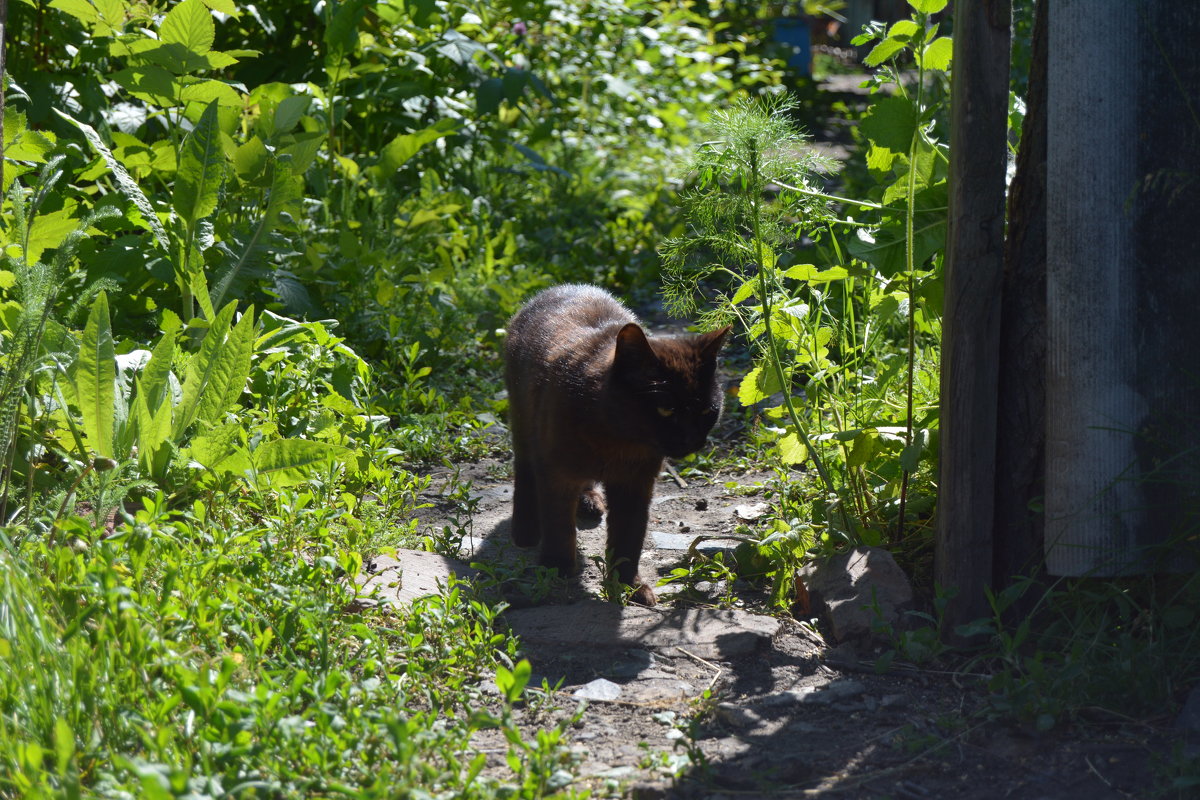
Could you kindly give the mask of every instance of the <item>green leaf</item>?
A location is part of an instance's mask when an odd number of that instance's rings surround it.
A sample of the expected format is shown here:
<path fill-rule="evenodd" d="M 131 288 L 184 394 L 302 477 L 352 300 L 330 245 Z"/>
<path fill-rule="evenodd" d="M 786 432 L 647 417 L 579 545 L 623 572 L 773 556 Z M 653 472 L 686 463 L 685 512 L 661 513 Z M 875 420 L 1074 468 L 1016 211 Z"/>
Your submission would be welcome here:
<path fill-rule="evenodd" d="M 267 442 L 259 446 L 251 455 L 255 473 L 261 479 L 265 478 L 267 483 L 275 489 L 304 483 L 311 478 L 312 472 L 346 456 L 351 452 L 348 448 L 323 442 L 300 439 L 281 439 Z"/>
<path fill-rule="evenodd" d="M 169 250 L 169 242 L 164 228 L 155 213 L 148 199 L 118 160 L 113 155 L 95 130 L 85 123 L 80 122 L 57 109 L 53 109 L 58 115 L 74 125 L 80 130 L 91 145 L 103 158 L 113 175 L 122 193 L 135 204 L 159 245 L 164 251 Z"/>
<path fill-rule="evenodd" d="M 738 396 L 743 406 L 753 405 L 777 393 L 781 388 L 775 376 L 775 371 L 766 364 L 761 364 L 750 371 L 741 382 L 738 392 Z"/>
<path fill-rule="evenodd" d="M 115 398 L 116 362 L 106 293 L 102 291 L 97 296 L 91 307 L 87 323 L 81 338 L 75 378 L 75 394 L 82 418 L 83 429 L 94 454 L 112 459 L 115 413 Z"/>
<path fill-rule="evenodd" d="M 860 131 L 875 145 L 897 153 L 907 153 L 911 145 L 912 138 L 917 125 L 917 116 L 911 101 L 898 95 L 877 100 L 871 107 L 860 123 Z"/>
<path fill-rule="evenodd" d="M 70 763 L 75 756 L 76 746 L 75 736 L 69 723 L 63 717 L 56 717 L 54 727 L 54 737 L 56 764 L 59 776 L 67 776 Z"/>
<path fill-rule="evenodd" d="M 384 148 L 380 155 L 380 162 L 370 170 L 379 177 L 387 177 L 391 175 L 427 144 L 455 132 L 457 128 L 457 122 L 444 118 L 431 126 L 415 133 L 398 135 Z"/>
<path fill-rule="evenodd" d="M 278 104 L 273 114 L 271 136 L 276 137 L 289 132 L 296 126 L 307 111 L 311 103 L 312 98 L 306 95 L 294 95 L 285 98 Z"/>
<path fill-rule="evenodd" d="M 947 6 L 947 0 L 908 0 L 909 4 L 918 12 L 928 14 L 933 14 L 941 11 Z"/>
<path fill-rule="evenodd" d="M 233 158 L 233 166 L 239 179 L 248 183 L 256 180 L 265 173 L 270 154 L 259 137 L 255 136 L 238 147 Z"/>
<path fill-rule="evenodd" d="M 134 403 L 134 414 L 136 430 L 139 463 L 143 470 L 153 478 L 159 480 L 165 478 L 173 450 L 170 438 L 172 427 L 172 402 L 169 394 L 165 395 L 158 404 L 156 411 L 152 412 L 149 397 L 150 393 L 144 390 L 143 383 L 139 378 L 138 385 L 138 394 Z"/>
<path fill-rule="evenodd" d="M 206 422 L 215 422 L 231 407 L 236 403 L 244 390 L 250 372 L 252 348 L 254 339 L 254 310 L 252 305 L 241 317 L 216 357 L 208 378 L 208 384 L 197 409 L 197 418 Z"/>
<path fill-rule="evenodd" d="M 243 450 L 238 448 L 243 430 L 241 423 L 231 423 L 226 425 L 215 426 L 192 440 L 188 452 L 192 459 L 206 469 L 215 472 L 241 474 L 250 466 Z"/>
<path fill-rule="evenodd" d="M 160 41 L 165 44 L 177 44 L 198 55 L 203 55 L 211 51 L 215 36 L 215 27 L 211 13 L 200 0 L 184 0 L 172 8 L 163 19 L 158 31 Z"/>
<path fill-rule="evenodd" d="M 481 115 L 491 114 L 497 111 L 504 96 L 503 81 L 499 78 L 490 78 L 481 82 L 476 88 L 476 112 Z"/>
<path fill-rule="evenodd" d="M 326 48 L 325 63 L 328 65 L 338 63 L 346 55 L 355 51 L 358 45 L 358 26 L 364 14 L 368 0 L 348 0 L 338 4 L 332 19 L 325 30 L 324 41 Z"/>
<path fill-rule="evenodd" d="M 868 431 L 863 431 L 855 440 L 852 448 L 847 459 L 847 467 L 856 468 L 864 466 L 870 459 L 874 453 L 879 440 L 876 435 Z"/>
<path fill-rule="evenodd" d="M 866 66 L 873 67 L 877 66 L 895 55 L 906 48 L 906 42 L 900 39 L 888 38 L 882 41 L 872 49 L 863 62 Z"/>
<path fill-rule="evenodd" d="M 920 32 L 921 28 L 916 21 L 909 19 L 905 19 L 894 23 L 887 33 L 887 38 L 911 39 L 915 35 Z"/>
<path fill-rule="evenodd" d="M 236 302 L 232 301 L 211 319 L 209 329 L 201 343 L 200 348 L 189 361 L 183 386 L 183 397 L 176 411 L 173 426 L 173 438 L 179 442 L 184 431 L 195 421 L 202 397 L 209 385 L 210 378 L 218 369 L 218 365 L 228 369 L 221 361 L 226 349 Z"/>
<path fill-rule="evenodd" d="M 795 432 L 790 432 L 778 440 L 778 446 L 781 460 L 786 464 L 798 464 L 803 462 L 807 457 L 808 453 L 807 449 L 799 437 Z"/>
<path fill-rule="evenodd" d="M 800 264 L 792 267 L 783 273 L 784 277 L 805 281 L 812 285 L 846 279 L 850 274 L 844 266 L 834 266 L 822 271 L 812 264 Z"/>
<path fill-rule="evenodd" d="M 953 52 L 953 45 L 951 37 L 939 37 L 924 48 L 921 58 L 922 65 L 927 69 L 946 71 L 950 68 Z"/>
<path fill-rule="evenodd" d="M 731 299 L 731 304 L 736 305 L 742 302 L 756 292 L 758 282 L 757 278 L 752 278 L 742 283 L 736 291 Z"/>
<path fill-rule="evenodd" d="M 217 102 L 213 101 L 208 105 L 195 128 L 188 134 L 181 146 L 180 158 L 172 200 L 172 205 L 189 230 L 215 210 L 226 164 L 218 127 Z M 199 4 L 198 0 L 186 0 L 186 2 Z"/>

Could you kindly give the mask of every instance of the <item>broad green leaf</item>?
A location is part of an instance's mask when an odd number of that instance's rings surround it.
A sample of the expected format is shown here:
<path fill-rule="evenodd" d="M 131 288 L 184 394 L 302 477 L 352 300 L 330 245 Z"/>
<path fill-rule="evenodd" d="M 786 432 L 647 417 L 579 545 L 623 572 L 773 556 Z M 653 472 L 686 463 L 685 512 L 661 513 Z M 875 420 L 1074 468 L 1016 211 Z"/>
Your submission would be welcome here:
<path fill-rule="evenodd" d="M 49 212 L 42 212 L 33 218 L 29 233 L 28 248 L 24 256 L 28 264 L 40 261 L 44 250 L 56 248 L 78 227 L 79 219 L 72 215 L 75 209 L 73 202 L 70 206 Z"/>
<path fill-rule="evenodd" d="M 879 440 L 875 434 L 869 431 L 863 431 L 855 440 L 847 459 L 847 467 L 856 468 L 864 466 L 874 454 Z"/>
<path fill-rule="evenodd" d="M 744 301 L 756 292 L 758 281 L 756 277 L 747 280 L 740 285 L 731 299 L 731 304 L 736 305 Z"/>
<path fill-rule="evenodd" d="M 74 733 L 69 723 L 63 717 L 56 717 L 54 727 L 55 758 L 59 776 L 68 774 L 68 768 L 76 752 L 76 742 Z"/>
<path fill-rule="evenodd" d="M 74 17 L 89 26 L 99 20 L 99 14 L 95 6 L 85 0 L 51 0 L 48 6 L 62 11 Z"/>
<path fill-rule="evenodd" d="M 887 33 L 887 38 L 911 38 L 921 30 L 917 22 L 910 19 L 905 19 L 894 23 Z"/>
<path fill-rule="evenodd" d="M 897 153 L 908 153 L 917 123 L 917 117 L 911 101 L 899 95 L 876 100 L 861 121 L 860 130 L 873 144 Z"/>
<path fill-rule="evenodd" d="M 169 396 L 165 395 L 153 413 L 148 399 L 149 393 L 142 388 L 142 382 L 139 378 L 138 394 L 134 404 L 134 415 L 137 434 L 137 443 L 139 464 L 145 472 L 158 481 L 164 478 L 170 463 L 173 447 L 170 438 L 172 427 L 172 402 Z"/>
<path fill-rule="evenodd" d="M 243 96 L 235 87 L 223 81 L 212 79 L 203 79 L 186 84 L 180 91 L 179 96 L 180 102 L 189 107 L 195 104 L 206 106 L 214 102 L 228 110 L 233 109 L 240 110 L 243 105 Z"/>
<path fill-rule="evenodd" d="M 257 476 L 273 487 L 278 488 L 295 485 L 308 481 L 315 469 L 327 466 L 332 462 L 346 457 L 351 452 L 348 448 L 323 442 L 300 439 L 281 439 L 263 443 L 250 455 Z"/>
<path fill-rule="evenodd" d="M 902 40 L 891 38 L 887 38 L 874 47 L 871 52 L 867 55 L 863 62 L 866 66 L 873 67 L 878 66 L 904 49 L 907 43 Z"/>
<path fill-rule="evenodd" d="M 4 111 L 3 129 L 4 155 L 6 159 L 32 162 L 41 164 L 46 162 L 48 153 L 56 147 L 56 137 L 52 132 L 31 130 L 28 126 L 26 115 L 11 105 L 7 105 Z"/>
<path fill-rule="evenodd" d="M 234 169 L 239 179 L 248 183 L 256 180 L 265 174 L 270 155 L 263 142 L 258 136 L 254 136 L 237 148 L 233 160 Z"/>
<path fill-rule="evenodd" d="M 83 430 L 93 451 L 100 456 L 108 458 L 113 457 L 113 437 L 114 433 L 116 362 L 106 293 L 102 291 L 97 296 L 91 307 L 87 323 L 81 337 L 75 376 L 75 396 L 81 413 Z"/>
<path fill-rule="evenodd" d="M 921 58 L 923 66 L 927 69 L 946 71 L 950 68 L 953 52 L 953 45 L 951 37 L 941 37 L 936 39 L 924 48 Z"/>
<path fill-rule="evenodd" d="M 941 11 L 947 6 L 947 0 L 908 0 L 909 3 L 916 11 L 927 14 L 933 14 Z"/>
<path fill-rule="evenodd" d="M 177 83 L 175 77 L 169 70 L 157 65 L 146 64 L 120 70 L 112 75 L 112 79 L 136 98 L 158 107 L 173 107 L 177 105 L 180 87 Z"/>
<path fill-rule="evenodd" d="M 778 440 L 778 446 L 781 460 L 786 464 L 798 464 L 803 462 L 807 457 L 808 453 L 807 449 L 799 437 L 795 432 L 790 432 Z"/>
<path fill-rule="evenodd" d="M 737 394 L 743 406 L 753 405 L 777 393 L 781 388 L 776 377 L 775 370 L 770 368 L 764 363 L 751 370 L 742 381 Z"/>
<path fill-rule="evenodd" d="M 822 271 L 812 264 L 800 264 L 792 267 L 783 273 L 784 277 L 805 281 L 812 285 L 846 279 L 850 274 L 844 266 L 834 266 Z"/>
<path fill-rule="evenodd" d="M 208 422 L 215 422 L 240 398 L 249 375 L 254 333 L 254 311 L 252 305 L 242 316 L 234 327 L 214 364 L 209 376 L 208 386 L 204 392 L 197 411 L 197 419 Z"/>
<path fill-rule="evenodd" d="M 364 14 L 367 0 L 345 0 L 337 5 L 332 19 L 324 31 L 325 57 L 326 65 L 337 63 L 348 54 L 354 52 L 358 45 L 358 26 Z"/>
<path fill-rule="evenodd" d="M 175 355 L 175 337 L 172 331 L 163 334 L 154 348 L 150 359 L 143 369 L 139 381 L 139 396 L 144 392 L 150 408 L 157 408 L 167 393 L 170 373 Z"/>
<path fill-rule="evenodd" d="M 211 319 L 209 329 L 201 343 L 200 348 L 189 361 L 185 375 L 182 400 L 177 408 L 173 424 L 173 438 L 177 441 L 181 439 L 183 433 L 196 419 L 200 402 L 209 385 L 210 378 L 216 370 L 226 348 L 236 303 L 232 301 Z"/>
<path fill-rule="evenodd" d="M 113 155 L 94 129 L 85 123 L 80 122 L 55 108 L 57 114 L 80 129 L 89 143 L 101 156 L 106 162 L 123 194 L 135 204 L 154 236 L 156 241 L 163 250 L 169 250 L 169 242 L 164 228 L 155 213 L 149 201 L 121 164 Z"/>
<path fill-rule="evenodd" d="M 325 134 L 315 132 L 296 135 L 294 142 L 280 149 L 280 155 L 285 155 L 291 157 L 291 172 L 301 177 L 307 170 L 319 152 L 325 138 Z"/>
<path fill-rule="evenodd" d="M 391 175 L 427 144 L 452 133 L 457 129 L 457 122 L 444 118 L 431 126 L 415 133 L 398 135 L 384 147 L 380 155 L 380 162 L 370 170 L 380 177 L 387 177 Z"/>
<path fill-rule="evenodd" d="M 172 8 L 165 16 L 158 30 L 159 40 L 165 44 L 178 44 L 199 56 L 208 53 L 212 48 L 215 36 L 215 27 L 211 13 L 200 0 L 184 0 Z"/>
<path fill-rule="evenodd" d="M 494 113 L 499 109 L 500 103 L 504 96 L 503 84 L 501 78 L 490 78 L 481 82 L 476 88 L 476 110 L 478 114 L 483 115 Z"/>
<path fill-rule="evenodd" d="M 193 439 L 188 450 L 191 459 L 209 471 L 241 474 L 249 465 L 244 452 L 239 447 L 243 430 L 242 423 L 232 423 L 224 425 L 216 425 Z"/>
<path fill-rule="evenodd" d="M 204 5 L 213 10 L 232 17 L 237 18 L 240 14 L 233 0 L 203 0 Z"/>
<path fill-rule="evenodd" d="M 225 156 L 220 143 L 217 113 L 217 104 L 214 100 L 205 110 L 196 126 L 187 136 L 181 146 L 180 158 L 172 200 L 173 207 L 190 230 L 202 219 L 211 214 L 216 208 L 219 190 L 225 171 Z M 184 0 L 201 6 L 199 0 Z"/>
<path fill-rule="evenodd" d="M 310 106 L 312 98 L 306 95 L 295 95 L 284 98 L 278 105 L 273 115 L 271 136 L 276 137 L 290 132 L 299 122 Z"/>

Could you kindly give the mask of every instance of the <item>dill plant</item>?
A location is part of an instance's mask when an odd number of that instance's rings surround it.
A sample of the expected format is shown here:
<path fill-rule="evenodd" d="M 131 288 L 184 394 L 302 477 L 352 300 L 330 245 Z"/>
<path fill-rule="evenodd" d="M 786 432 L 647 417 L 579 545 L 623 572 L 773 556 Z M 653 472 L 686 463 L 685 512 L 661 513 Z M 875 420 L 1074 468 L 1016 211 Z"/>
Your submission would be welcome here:
<path fill-rule="evenodd" d="M 824 195 L 811 187 L 814 174 L 825 162 L 805 147 L 805 138 L 788 117 L 796 101 L 778 94 L 763 100 L 744 99 L 730 108 L 713 112 L 708 137 L 696 150 L 687 168 L 696 185 L 682 196 L 690 230 L 684 235 L 666 241 L 661 249 L 664 260 L 664 296 L 668 310 L 682 316 L 696 311 L 702 283 L 727 282 L 730 292 L 720 293 L 700 318 L 705 327 L 737 321 L 757 350 L 756 362 L 739 389 L 739 400 L 750 406 L 781 392 L 783 405 L 767 410 L 768 416 L 785 418 L 790 429 L 778 440 L 779 455 L 784 464 L 798 464 L 810 459 L 828 493 L 839 493 L 789 390 L 800 366 L 819 360 L 831 331 L 815 322 L 817 299 L 808 304 L 784 288 L 782 278 L 812 273 L 812 265 L 798 265 L 785 270 L 790 252 L 805 236 L 815 234 L 832 220 Z M 840 501 L 842 520 L 849 532 L 850 522 Z"/>

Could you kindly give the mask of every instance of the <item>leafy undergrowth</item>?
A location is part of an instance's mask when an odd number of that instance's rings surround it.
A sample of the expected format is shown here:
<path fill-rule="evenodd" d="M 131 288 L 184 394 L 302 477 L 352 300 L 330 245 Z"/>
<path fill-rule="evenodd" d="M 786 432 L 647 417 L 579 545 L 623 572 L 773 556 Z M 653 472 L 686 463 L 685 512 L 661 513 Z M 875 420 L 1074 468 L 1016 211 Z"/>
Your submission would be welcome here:
<path fill-rule="evenodd" d="M 107 533 L 73 517 L 37 538 L 10 529 L 2 566 L 7 577 L 0 591 L 0 645 L 6 668 L 0 682 L 0 794 L 12 796 L 302 796 L 391 797 L 395 796 L 532 797 L 547 793 L 549 776 L 539 742 L 525 742 L 507 720 L 506 708 L 522 694 L 513 677 L 515 643 L 496 623 L 496 610 L 460 586 L 399 611 L 358 601 L 355 580 L 362 558 L 348 527 L 357 524 L 349 506 L 305 493 L 253 499 L 231 513 L 211 514 L 199 502 L 190 511 L 170 511 L 160 496 L 121 518 Z M 483 760 L 467 750 L 471 734 L 483 728 L 501 728 L 510 744 L 509 779 L 480 778 Z M 504 701 L 483 690 L 499 677 Z"/>

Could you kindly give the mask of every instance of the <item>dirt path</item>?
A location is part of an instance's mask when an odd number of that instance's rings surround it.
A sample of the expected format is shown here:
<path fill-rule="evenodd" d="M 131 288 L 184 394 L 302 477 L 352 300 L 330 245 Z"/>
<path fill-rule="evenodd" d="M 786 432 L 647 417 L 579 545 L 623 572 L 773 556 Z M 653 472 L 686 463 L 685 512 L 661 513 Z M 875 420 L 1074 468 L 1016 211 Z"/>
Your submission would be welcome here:
<path fill-rule="evenodd" d="M 544 679 L 558 690 L 516 711 L 531 739 L 587 706 L 563 737 L 571 755 L 559 777 L 602 796 L 705 798 L 783 796 L 934 798 L 1086 798 L 1090 800 L 1152 796 L 1154 756 L 1170 749 L 1161 733 L 1139 722 L 1110 720 L 1041 735 L 987 718 L 985 691 L 978 676 L 896 666 L 881 676 L 843 648 L 831 649 L 810 625 L 740 610 L 720 610 L 664 589 L 658 609 L 626 607 L 600 600 L 600 571 L 589 558 L 580 580 L 532 600 L 520 591 L 505 592 L 516 605 L 504 617 L 523 642 L 523 654 L 533 665 L 535 687 Z M 705 545 L 719 549 L 738 521 L 738 509 L 758 501 L 721 483 L 682 485 L 664 473 L 651 512 L 649 544 L 643 559 L 643 575 L 664 575 L 687 558 L 687 548 L 696 536 L 713 536 Z M 512 488 L 501 460 L 461 466 L 461 477 L 473 481 L 474 534 L 463 542 L 466 559 L 504 566 L 516 575 L 527 556 L 507 542 Z M 484 731 L 475 743 L 498 775 L 504 771 L 505 744 Z M 580 531 L 584 557 L 602 552 L 603 526 Z M 436 507 L 421 521 L 436 528 L 449 521 Z M 738 475 L 736 486 L 751 486 L 764 475 Z"/>

